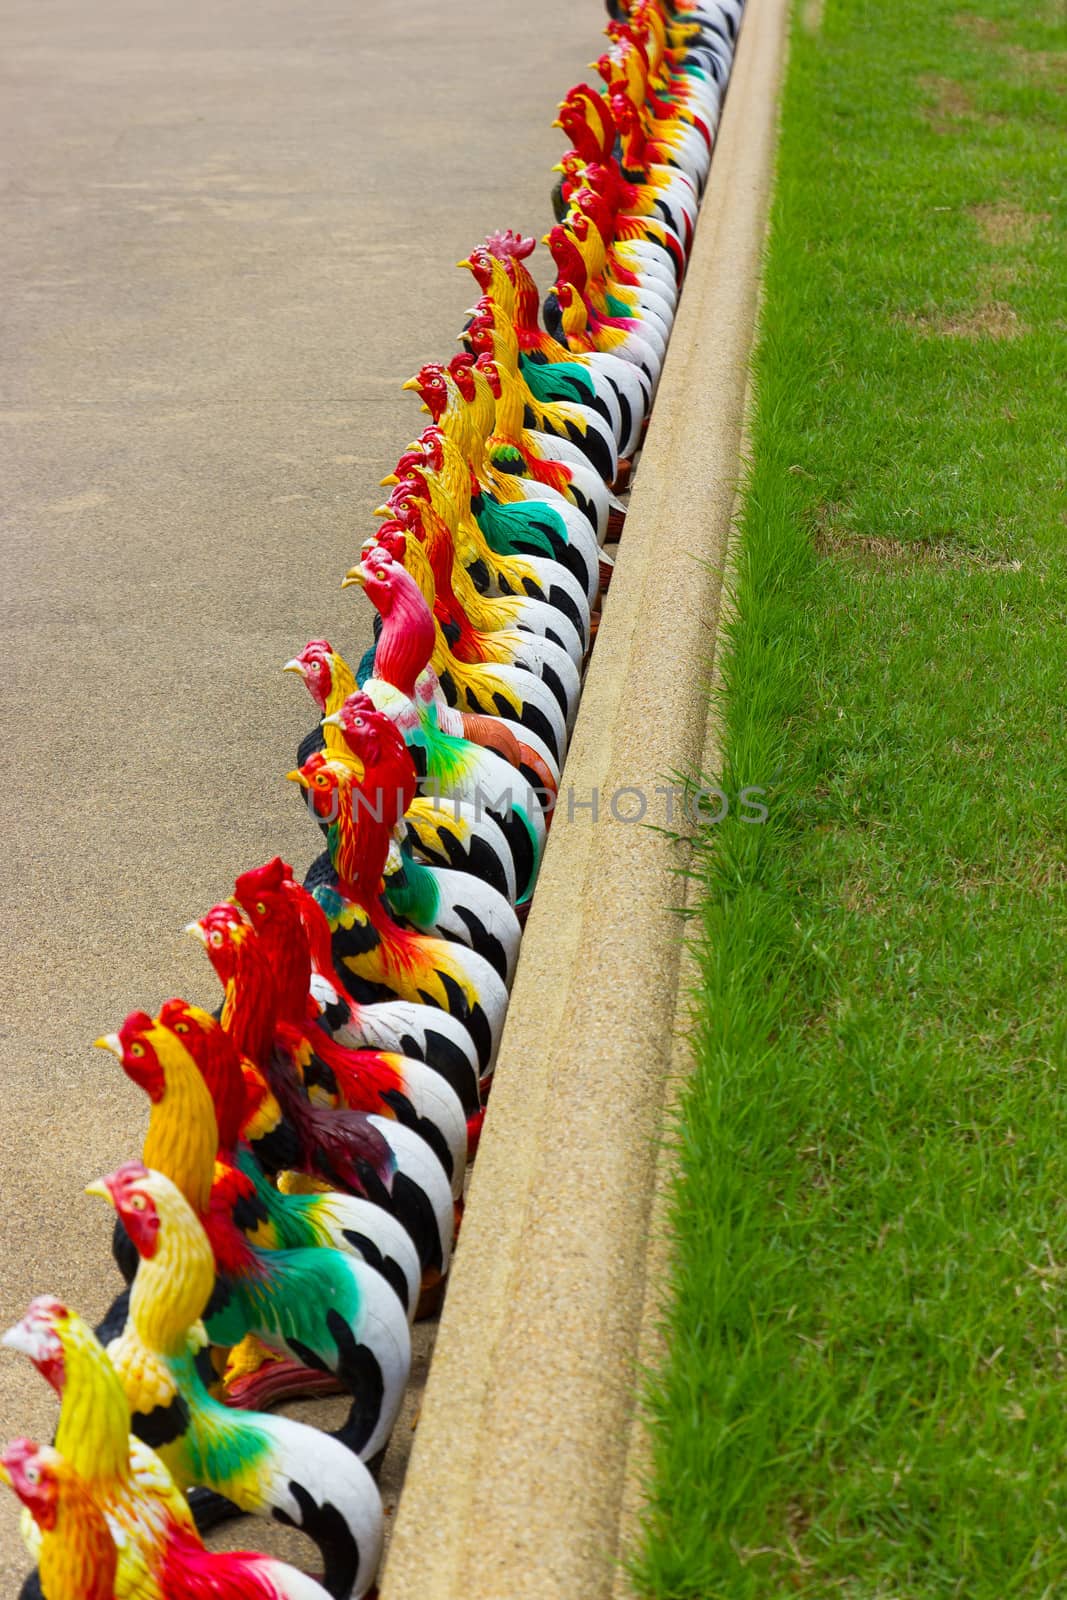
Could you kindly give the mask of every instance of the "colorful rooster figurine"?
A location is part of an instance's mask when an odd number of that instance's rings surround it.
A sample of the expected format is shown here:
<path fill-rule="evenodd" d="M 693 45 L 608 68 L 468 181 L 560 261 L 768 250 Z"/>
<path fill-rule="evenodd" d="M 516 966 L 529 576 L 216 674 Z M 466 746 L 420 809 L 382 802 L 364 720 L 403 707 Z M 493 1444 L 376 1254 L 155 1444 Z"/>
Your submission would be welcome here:
<path fill-rule="evenodd" d="M 345 577 L 344 586 L 360 584 L 381 614 L 382 626 L 375 652 L 375 676 L 364 683 L 363 692 L 396 726 L 418 764 L 422 781 L 440 797 L 462 799 L 479 807 L 502 828 L 512 852 L 521 902 L 530 898 L 548 829 L 539 798 L 518 773 L 495 752 L 444 731 L 434 695 L 419 688 L 427 669 L 435 635 L 432 615 L 414 580 L 388 551 L 374 546 Z M 495 708 L 490 679 L 483 710 L 491 715 Z M 343 728 L 352 754 L 351 730 Z"/>
<path fill-rule="evenodd" d="M 494 968 L 467 948 L 403 929 L 389 915 L 381 899 L 381 878 L 389 840 L 389 829 L 369 818 L 370 809 L 350 761 L 328 760 L 319 754 L 291 776 L 305 788 L 318 815 L 329 822 L 329 847 L 335 882 L 315 889 L 333 929 L 333 957 L 355 977 L 376 990 L 383 988 L 404 999 L 439 1005 L 462 1021 L 472 1036 L 484 1076 L 494 1061 L 507 1004 L 507 991 Z"/>
<path fill-rule="evenodd" d="M 140 1256 L 125 1329 L 109 1346 L 108 1355 L 121 1379 L 137 1435 L 155 1448 L 180 1487 L 207 1486 L 247 1513 L 275 1517 L 302 1530 L 318 1545 L 326 1563 L 325 1587 L 340 1600 L 362 1596 L 373 1580 L 382 1548 L 382 1509 L 376 1485 L 364 1463 L 336 1438 L 285 1417 L 232 1410 L 210 1396 L 197 1370 L 197 1354 L 208 1338 L 200 1319 L 216 1284 L 212 1244 L 176 1185 L 161 1174 L 131 1163 L 90 1188 L 113 1204 Z"/>
<path fill-rule="evenodd" d="M 237 1345 L 251 1332 L 266 1346 L 319 1374 L 329 1371 L 352 1396 L 348 1419 L 336 1435 L 355 1453 L 370 1461 L 385 1447 L 411 1364 L 408 1318 L 393 1288 L 367 1262 L 331 1248 L 265 1249 L 240 1225 L 255 1191 L 236 1165 L 219 1160 L 218 1126 L 208 1088 L 178 1036 L 143 1013 L 131 1013 L 119 1034 L 104 1041 L 154 1094 L 146 1147 L 150 1159 L 168 1162 L 174 1183 L 211 1243 L 217 1277 L 201 1310 L 212 1343 L 224 1349 Z M 131 1241 L 143 1259 L 142 1244 L 155 1244 L 162 1260 L 164 1234 L 170 1271 L 178 1273 L 189 1230 L 183 1213 L 180 1226 L 161 1199 L 141 1190 L 137 1209 L 152 1217 Z M 135 1187 L 141 1182 L 136 1163 L 122 1172 Z M 148 1278 L 141 1295 L 148 1300 L 157 1279 Z M 131 1319 L 136 1316 L 136 1283 L 128 1304 Z M 113 1185 L 105 1195 L 118 1208 Z"/>
<path fill-rule="evenodd" d="M 398 1001 L 362 1008 L 348 998 L 331 959 L 329 926 L 317 900 L 295 880 L 291 867 L 276 856 L 262 867 L 240 874 L 235 882 L 235 897 L 259 937 L 261 947 L 274 973 L 281 1010 L 295 1016 L 300 990 L 306 986 L 304 1003 L 307 1013 L 327 1027 L 339 1042 L 354 1048 L 383 1050 L 426 1062 L 445 1077 L 468 1112 L 476 1109 L 478 1070 L 473 1044 L 460 1023 L 438 1008 Z"/>
<path fill-rule="evenodd" d="M 157 1577 L 168 1544 L 181 1534 L 196 1536 L 190 1507 L 151 1448 L 130 1435 L 128 1408 L 121 1382 L 87 1323 L 56 1300 L 44 1296 L 33 1302 L 23 1319 L 3 1335 L 2 1345 L 26 1355 L 60 1397 L 60 1415 L 55 1437 L 56 1448 L 76 1472 L 107 1522 L 118 1546 L 119 1561 L 114 1583 L 115 1600 L 157 1600 L 162 1592 Z M 48 1530 L 22 1524 L 30 1554 L 43 1560 L 46 1599 L 67 1593 L 62 1587 L 64 1567 L 78 1552 L 59 1545 L 42 1552 L 39 1537 Z M 80 1589 L 71 1592 L 82 1600 Z"/>
<path fill-rule="evenodd" d="M 514 905 L 517 894 L 510 854 L 499 826 L 477 808 L 451 799 L 446 801 L 415 793 L 396 835 L 405 849 L 432 864 L 452 867 L 477 877 L 500 892 Z M 327 640 L 312 640 L 283 669 L 300 674 L 323 719 L 335 713 L 357 687 L 354 672 Z M 313 755 L 323 750 L 330 757 L 348 758 L 347 744 L 337 727 L 321 721 L 299 745 L 297 767 L 301 766 Z"/>
<path fill-rule="evenodd" d="M 13 1488 L 40 1532 L 42 1592 L 45 1600 L 127 1600 L 113 1530 L 86 1480 L 57 1449 L 17 1438 L 0 1453 L 0 1480 Z M 165 1546 L 136 1600 L 295 1600 L 328 1600 L 327 1593 L 318 1583 L 282 1562 L 253 1552 L 214 1553 L 206 1550 L 194 1534 L 176 1534 Z"/>

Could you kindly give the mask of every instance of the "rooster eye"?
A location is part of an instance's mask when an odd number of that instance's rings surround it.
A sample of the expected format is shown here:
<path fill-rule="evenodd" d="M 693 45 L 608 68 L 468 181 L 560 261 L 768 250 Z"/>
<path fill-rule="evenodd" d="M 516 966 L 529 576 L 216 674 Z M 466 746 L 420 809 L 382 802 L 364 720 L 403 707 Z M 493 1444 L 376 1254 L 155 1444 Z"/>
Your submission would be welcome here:
<path fill-rule="evenodd" d="M 255 910 L 258 915 L 266 915 L 267 908 L 264 902 L 261 901 L 256 903 Z"/>
<path fill-rule="evenodd" d="M 222 933 L 218 930 L 214 930 L 210 936 L 210 943 L 216 948 L 222 944 Z"/>
<path fill-rule="evenodd" d="M 325 774 L 320 773 L 316 775 L 315 780 L 316 785 L 321 788 L 327 786 L 329 780 Z"/>
<path fill-rule="evenodd" d="M 321 669 L 321 662 L 312 660 L 309 664 L 309 670 L 318 673 Z"/>
<path fill-rule="evenodd" d="M 174 1031 L 180 1034 L 185 1034 L 189 1032 L 189 1027 L 188 1023 L 179 1021 L 174 1024 Z"/>
<path fill-rule="evenodd" d="M 130 1055 L 138 1060 L 145 1055 L 145 1050 L 143 1044 L 139 1043 L 133 1043 L 130 1047 Z"/>
<path fill-rule="evenodd" d="M 38 1468 L 33 1465 L 28 1465 L 25 1470 L 25 1475 L 26 1479 L 30 1484 L 35 1485 L 39 1484 L 40 1480 L 40 1473 Z"/>
<path fill-rule="evenodd" d="M 354 726 L 361 729 L 364 725 L 364 720 L 362 716 L 357 716 L 354 720 Z"/>
<path fill-rule="evenodd" d="M 385 581 L 387 577 L 386 569 L 379 569 L 374 576 L 380 581 Z"/>
<path fill-rule="evenodd" d="M 132 1196 L 129 1203 L 132 1210 L 139 1212 L 145 1211 L 147 1202 L 144 1196 L 138 1193 Z"/>

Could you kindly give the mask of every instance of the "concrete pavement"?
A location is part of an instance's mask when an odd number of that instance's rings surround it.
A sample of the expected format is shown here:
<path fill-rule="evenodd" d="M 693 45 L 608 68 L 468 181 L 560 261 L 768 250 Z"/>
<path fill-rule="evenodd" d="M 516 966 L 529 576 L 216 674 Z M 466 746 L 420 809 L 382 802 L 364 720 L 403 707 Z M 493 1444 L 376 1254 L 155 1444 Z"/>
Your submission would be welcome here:
<path fill-rule="evenodd" d="M 284 777 L 311 705 L 279 667 L 308 637 L 325 634 L 355 660 L 369 637 L 369 607 L 337 587 L 372 522 L 377 483 L 421 422 L 399 383 L 424 360 L 448 354 L 474 287 L 452 264 L 490 227 L 547 228 L 549 169 L 561 148 L 551 109 L 593 56 L 604 14 L 596 0 L 466 0 L 449 8 L 417 0 L 393 7 L 359 0 L 232 0 L 224 7 L 145 0 L 5 0 L 2 135 L 8 194 L 0 242 L 6 309 L 0 413 L 4 488 L 2 733 L 8 766 L 2 858 L 4 1147 L 0 1168 L 0 1325 L 16 1319 L 32 1294 L 52 1291 L 95 1318 L 114 1292 L 105 1207 L 81 1197 L 83 1183 L 140 1150 L 144 1099 L 90 1043 L 131 1009 L 179 993 L 212 1005 L 217 995 L 200 951 L 177 930 L 230 887 L 234 873 L 278 850 L 303 865 L 317 843 Z M 0 1359 L 0 1433 L 49 1437 L 56 1410 L 42 1382 L 16 1356 Z M 0 1497 L 0 1581 L 8 1594 L 24 1570 L 11 1496 Z"/>

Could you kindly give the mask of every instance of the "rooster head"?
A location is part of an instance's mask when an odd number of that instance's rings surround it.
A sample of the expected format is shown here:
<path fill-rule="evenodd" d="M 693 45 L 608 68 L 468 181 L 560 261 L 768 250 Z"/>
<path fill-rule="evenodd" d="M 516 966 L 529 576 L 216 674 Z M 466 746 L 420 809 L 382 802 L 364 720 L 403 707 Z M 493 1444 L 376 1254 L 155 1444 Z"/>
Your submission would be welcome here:
<path fill-rule="evenodd" d="M 500 400 L 502 389 L 498 367 L 492 355 L 488 352 L 480 354 L 475 364 L 475 370 L 487 380 L 494 399 Z"/>
<path fill-rule="evenodd" d="M 328 759 L 322 751 L 317 751 L 301 767 L 287 774 L 289 780 L 299 783 L 307 793 L 308 803 L 320 820 L 331 822 L 337 819 L 339 811 L 339 793 L 344 785 L 344 780 L 351 778 L 351 771 Z"/>
<path fill-rule="evenodd" d="M 95 1047 L 107 1050 L 116 1057 L 128 1077 L 147 1093 L 152 1103 L 158 1103 L 166 1091 L 166 1077 L 151 1036 L 155 1026 L 154 1019 L 141 1009 L 128 1015 L 118 1032 L 105 1035 L 94 1041 Z"/>
<path fill-rule="evenodd" d="M 422 506 L 426 497 L 419 487 L 404 485 L 398 488 L 390 498 L 389 507 L 390 520 L 379 530 L 379 541 L 392 552 L 394 546 L 391 542 L 399 532 L 414 537 L 420 542 L 425 542 L 426 532 L 422 519 Z"/>
<path fill-rule="evenodd" d="M 405 472 L 411 465 L 421 470 L 428 463 L 433 471 L 441 471 L 444 463 L 443 441 L 444 435 L 440 427 L 435 424 L 430 424 L 404 454 L 398 466 L 403 466 Z"/>
<path fill-rule="evenodd" d="M 590 218 L 582 211 L 576 211 L 571 214 L 568 224 L 570 231 L 575 239 L 580 243 L 584 243 L 588 237 L 590 224 Z"/>
<path fill-rule="evenodd" d="M 607 159 L 611 153 L 616 130 L 609 110 L 601 94 L 587 84 L 581 84 L 571 89 L 559 108 L 560 114 L 554 125 L 561 127 L 581 155 L 587 159 Z"/>
<path fill-rule="evenodd" d="M 404 471 L 398 475 L 397 482 L 390 495 L 387 503 L 381 510 L 384 515 L 404 521 L 404 526 L 408 525 L 406 517 L 411 516 L 418 517 L 418 509 L 412 502 L 428 503 L 431 497 L 429 487 L 423 474 L 425 458 L 418 464 L 413 457 L 404 467 Z"/>
<path fill-rule="evenodd" d="M 170 1181 L 158 1173 L 152 1173 L 139 1161 L 129 1161 L 110 1174 L 88 1185 L 85 1192 L 107 1200 L 113 1205 L 139 1255 L 149 1261 L 156 1253 L 162 1221 L 157 1204 L 157 1189 L 160 1183 L 169 1185 Z"/>
<path fill-rule="evenodd" d="M 370 696 L 360 690 L 348 697 L 338 712 L 326 720 L 340 726 L 352 754 L 365 774 L 381 772 L 384 765 L 396 768 L 400 785 L 409 791 L 403 801 L 397 796 L 397 815 L 390 821 L 399 821 L 414 791 L 415 781 L 414 766 L 401 733 L 389 716 L 376 708 Z"/>
<path fill-rule="evenodd" d="M 237 953 L 241 944 L 252 932 L 237 909 L 230 902 L 223 902 L 213 907 L 199 919 L 187 925 L 185 931 L 203 944 L 216 975 L 225 986 L 235 974 Z"/>
<path fill-rule="evenodd" d="M 32 1300 L 21 1320 L 6 1331 L 0 1340 L 4 1347 L 18 1351 L 26 1356 L 57 1394 L 62 1395 L 66 1369 L 65 1354 L 60 1333 L 70 1321 L 70 1311 L 58 1300 L 49 1296 L 40 1296 Z"/>
<path fill-rule="evenodd" d="M 55 1528 L 59 1507 L 60 1489 L 63 1473 L 72 1471 L 63 1457 L 53 1447 L 39 1446 L 26 1438 L 17 1438 L 9 1443 L 0 1454 L 0 1480 L 8 1485 L 30 1512 L 43 1534 Z"/>
<path fill-rule="evenodd" d="M 406 381 L 402 388 L 416 391 L 420 396 L 426 409 L 435 422 L 439 421 L 446 408 L 448 399 L 448 389 L 443 366 L 439 363 L 426 363 L 414 377 Z"/>
<path fill-rule="evenodd" d="M 397 514 L 381 524 L 374 539 L 366 542 L 363 548 L 364 554 L 373 557 L 378 551 L 386 551 L 397 563 L 404 564 L 407 550 L 407 528 Z"/>
<path fill-rule="evenodd" d="M 483 292 L 488 292 L 491 287 L 493 279 L 493 257 L 483 244 L 474 248 L 468 257 L 458 262 L 456 266 L 469 269 Z"/>
<path fill-rule="evenodd" d="M 299 654 L 286 663 L 283 670 L 297 673 L 301 676 L 320 710 L 324 710 L 332 687 L 332 647 L 327 639 L 316 639 L 308 642 Z"/>
<path fill-rule="evenodd" d="M 476 359 L 472 371 L 485 370 L 477 365 L 483 359 L 495 360 L 497 353 L 497 345 L 496 328 L 491 316 L 483 314 L 475 317 L 468 326 L 464 335 Z"/>
<path fill-rule="evenodd" d="M 469 402 L 474 399 L 476 390 L 472 371 L 476 357 L 476 352 L 465 350 L 454 355 L 448 364 L 449 370 L 464 400 Z"/>
<path fill-rule="evenodd" d="M 383 618 L 390 616 L 404 586 L 404 578 L 413 587 L 413 582 L 405 572 L 402 563 L 396 561 L 390 552 L 377 545 L 373 545 L 363 553 L 360 564 L 350 570 L 342 581 L 342 588 L 357 585 L 363 588 Z"/>
<path fill-rule="evenodd" d="M 567 279 L 582 289 L 586 281 L 587 274 L 584 262 L 569 228 L 557 225 L 550 230 L 545 239 L 557 268 L 557 285 L 559 278 Z"/>
<path fill-rule="evenodd" d="M 235 880 L 235 897 L 251 918 L 251 910 L 261 895 L 280 895 L 286 884 L 292 881 L 293 870 L 278 854 L 262 866 L 242 872 Z"/>

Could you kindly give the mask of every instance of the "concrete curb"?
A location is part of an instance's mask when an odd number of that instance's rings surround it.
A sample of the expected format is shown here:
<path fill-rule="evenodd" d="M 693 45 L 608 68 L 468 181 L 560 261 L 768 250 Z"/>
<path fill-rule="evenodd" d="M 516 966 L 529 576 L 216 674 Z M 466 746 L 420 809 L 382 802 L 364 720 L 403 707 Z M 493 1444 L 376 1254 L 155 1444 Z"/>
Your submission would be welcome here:
<path fill-rule="evenodd" d="M 609 810 L 609 798 L 625 788 L 646 794 L 652 822 L 655 788 L 701 762 L 708 715 L 706 679 L 698 664 L 711 661 L 735 486 L 767 204 L 773 167 L 778 83 L 785 38 L 786 0 L 749 0 L 686 284 L 566 767 L 561 801 L 525 936 L 485 1131 L 382 1589 L 383 1600 L 543 1600 L 547 1596 L 607 1600 L 613 1589 L 635 1400 L 635 1379 L 666 1075 L 670 1063 L 681 950 L 677 848 L 659 831 L 623 823 Z"/>

